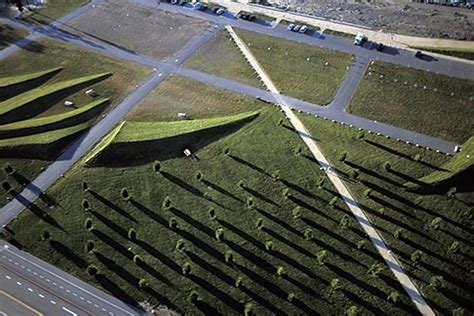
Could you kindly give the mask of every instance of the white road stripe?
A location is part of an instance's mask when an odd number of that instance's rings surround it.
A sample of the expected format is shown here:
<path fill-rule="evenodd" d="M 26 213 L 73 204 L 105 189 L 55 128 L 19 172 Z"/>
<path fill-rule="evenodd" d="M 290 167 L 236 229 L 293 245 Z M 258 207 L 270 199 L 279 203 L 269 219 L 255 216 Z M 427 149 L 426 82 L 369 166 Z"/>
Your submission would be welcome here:
<path fill-rule="evenodd" d="M 78 315 L 65 307 L 63 307 L 61 308 L 70 314 L 74 316 L 76 316 Z"/>
<path fill-rule="evenodd" d="M 56 302 L 52 300 L 49 302 L 54 305 L 56 305 Z"/>
<path fill-rule="evenodd" d="M 12 278 L 10 276 L 6 275 L 5 277 L 10 280 Z"/>
<path fill-rule="evenodd" d="M 38 295 L 40 298 L 44 298 L 45 296 L 41 294 L 39 294 Z"/>
<path fill-rule="evenodd" d="M 33 289 L 29 288 L 28 287 L 28 291 L 33 292 Z"/>
<path fill-rule="evenodd" d="M 20 286 L 23 284 L 20 282 L 15 282 Z"/>

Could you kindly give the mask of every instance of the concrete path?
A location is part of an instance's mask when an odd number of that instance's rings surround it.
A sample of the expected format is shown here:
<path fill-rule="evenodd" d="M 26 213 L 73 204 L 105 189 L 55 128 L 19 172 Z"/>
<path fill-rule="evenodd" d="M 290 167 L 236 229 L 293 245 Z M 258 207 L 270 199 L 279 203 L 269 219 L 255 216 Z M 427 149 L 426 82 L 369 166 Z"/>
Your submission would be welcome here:
<path fill-rule="evenodd" d="M 285 114 L 299 135 L 308 147 L 316 160 L 324 169 L 327 175 L 358 222 L 363 228 L 366 233 L 395 276 L 407 293 L 422 315 L 435 315 L 414 284 L 407 275 L 398 261 L 383 240 L 337 174 L 330 167 L 329 163 L 324 156 L 311 135 L 306 129 L 303 124 L 293 112 L 290 107 L 284 99 L 280 97 L 279 92 L 258 62 L 244 43 L 243 43 L 230 26 L 226 26 L 229 33 L 243 53 L 250 64 L 259 75 L 269 90 L 274 94 Z"/>

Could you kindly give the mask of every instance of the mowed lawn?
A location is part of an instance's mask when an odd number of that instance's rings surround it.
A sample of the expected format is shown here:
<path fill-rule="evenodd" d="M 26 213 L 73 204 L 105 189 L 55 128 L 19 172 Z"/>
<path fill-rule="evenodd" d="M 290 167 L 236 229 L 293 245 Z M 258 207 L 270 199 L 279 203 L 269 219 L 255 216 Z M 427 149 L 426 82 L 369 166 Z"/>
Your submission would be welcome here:
<path fill-rule="evenodd" d="M 307 314 L 314 315 L 343 314 L 350 309 L 365 314 L 412 315 L 416 310 L 355 221 L 327 181 L 317 190 L 319 178 L 324 176 L 318 165 L 312 161 L 303 143 L 285 121 L 280 127 L 278 123 L 285 116 L 276 108 L 268 107 L 257 118 L 234 133 L 211 144 L 197 152 L 198 161 L 183 157 L 161 161 L 160 173 L 155 173 L 154 163 L 118 168 L 86 168 L 79 163 L 47 191 L 47 197 L 56 201 L 57 206 L 48 209 L 40 200 L 33 209 L 24 211 L 8 227 L 14 236 L 4 231 L 7 238 L 24 249 L 74 275 L 103 289 L 132 304 L 145 300 L 166 305 L 186 315 L 242 315 L 245 311 L 260 315 Z M 85 269 L 92 264 L 98 268 L 99 273 L 92 278 Z M 127 202 L 121 198 L 121 190 L 124 186 L 133 198 Z M 393 292 L 400 293 L 399 301 L 395 304 L 386 299 Z M 92 240 L 94 251 L 86 252 L 85 244 Z M 85 179 L 90 189 L 87 193 L 80 190 Z M 87 199 L 91 210 L 82 209 L 83 199 Z M 161 206 L 168 196 L 171 202 L 169 208 Z M 47 222 L 35 215 L 47 212 Z M 193 290 L 198 296 L 197 302 L 189 298 Z M 131 237 L 127 237 L 133 227 L 137 238 Z"/>
<path fill-rule="evenodd" d="M 290 96 L 306 101 L 321 105 L 326 105 L 331 102 L 339 86 L 347 71 L 346 67 L 350 66 L 351 62 L 351 55 L 333 50 L 313 46 L 247 31 L 240 29 L 235 29 L 237 34 L 249 48 L 281 93 Z"/>
<path fill-rule="evenodd" d="M 263 86 L 257 75 L 236 45 L 226 30 L 221 30 L 218 34 L 201 48 L 185 62 L 185 66 L 205 72 L 241 82 L 256 87 L 262 88 Z"/>
<path fill-rule="evenodd" d="M 151 68 L 126 61 L 109 57 L 89 50 L 79 48 L 62 42 L 49 39 L 41 39 L 31 45 L 35 47 L 42 47 L 39 51 L 28 49 L 18 51 L 2 61 L 2 67 L 0 67 L 0 78 L 29 74 L 58 67 L 64 68 L 45 83 L 49 84 L 104 72 L 111 72 L 111 76 L 104 80 L 91 86 L 99 95 L 111 98 L 112 105 L 116 104 L 132 91 L 137 85 L 153 73 Z M 77 107 L 91 103 L 91 98 L 81 91 L 55 101 L 48 110 L 44 111 L 40 116 L 46 116 L 66 112 L 73 109 L 63 106 L 65 100 L 73 101 Z M 46 82 L 40 80 L 32 82 L 32 88 Z"/>
<path fill-rule="evenodd" d="M 221 116 L 256 110 L 266 105 L 265 103 L 254 98 L 240 95 L 236 93 L 220 89 L 194 80 L 179 76 L 170 76 L 154 90 L 138 105 L 129 113 L 126 119 L 130 121 L 163 121 L 178 120 L 177 113 L 186 113 L 188 119 L 197 119 Z"/>
<path fill-rule="evenodd" d="M 451 315 L 455 309 L 463 309 L 466 316 L 473 313 L 474 283 L 473 234 L 472 206 L 474 202 L 473 187 L 457 187 L 457 193 L 418 194 L 409 192 L 403 187 L 404 183 L 418 179 L 437 170 L 450 158 L 432 151 L 428 151 L 372 134 L 365 133 L 362 139 L 358 139 L 362 132 L 304 114 L 298 114 L 313 136 L 319 140 L 319 145 L 325 155 L 346 181 L 349 188 L 395 254 L 437 314 L 442 315 Z M 358 180 L 354 180 L 354 171 L 359 174 Z M 340 160 L 345 153 L 345 161 Z"/>
<path fill-rule="evenodd" d="M 57 19 L 85 5 L 91 1 L 89 0 L 49 0 L 44 2 L 47 3 L 39 9 L 35 10 L 32 14 L 28 16 L 28 20 L 39 23 L 44 24 L 49 24 L 53 22 Z"/>
<path fill-rule="evenodd" d="M 360 84 L 347 109 L 350 113 L 386 123 L 453 142 L 463 143 L 471 136 L 474 130 L 474 81 L 460 79 L 388 63 L 374 62 L 366 72 Z"/>
<path fill-rule="evenodd" d="M 206 28 L 209 24 L 205 21 L 163 11 L 152 8 L 143 7 L 119 0 L 107 0 L 93 9 L 73 20 L 70 24 L 79 35 L 104 41 L 110 44 L 159 59 L 167 58 L 174 54 L 194 37 Z M 63 29 L 68 30 L 67 25 Z"/>
<path fill-rule="evenodd" d="M 10 25 L 6 24 L 0 24 L 0 50 L 1 50 L 13 43 L 28 35 L 27 31 L 22 29 L 11 27 Z"/>

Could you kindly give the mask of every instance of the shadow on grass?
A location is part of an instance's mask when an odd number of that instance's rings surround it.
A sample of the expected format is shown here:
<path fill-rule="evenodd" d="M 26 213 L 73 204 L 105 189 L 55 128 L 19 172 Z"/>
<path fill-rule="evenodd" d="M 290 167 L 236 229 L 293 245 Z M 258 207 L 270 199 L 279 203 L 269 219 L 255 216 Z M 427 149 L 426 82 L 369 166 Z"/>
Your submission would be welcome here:
<path fill-rule="evenodd" d="M 48 206 L 53 206 L 57 205 L 56 200 L 55 202 L 54 198 L 47 194 L 40 188 L 33 184 L 30 179 L 29 179 L 17 171 L 16 171 L 11 175 L 15 180 L 15 181 L 24 187 L 26 187 L 30 190 L 37 194 L 40 199 L 41 200 Z M 13 193 L 12 196 L 14 196 Z"/>
<path fill-rule="evenodd" d="M 216 191 L 233 199 L 239 202 L 243 203 L 243 201 L 233 194 L 220 186 L 204 179 L 202 181 L 204 185 L 205 185 Z"/>
<path fill-rule="evenodd" d="M 138 245 L 144 250 L 151 255 L 161 262 L 169 268 L 179 274 L 183 274 L 182 273 L 181 267 L 172 260 L 167 256 L 163 254 L 155 248 L 147 243 L 143 241 L 137 239 L 136 244 Z"/>
<path fill-rule="evenodd" d="M 395 186 L 396 187 L 401 188 L 403 187 L 403 183 L 399 183 L 391 179 L 380 174 L 380 172 L 370 170 L 360 165 L 350 161 L 346 160 L 345 163 L 346 164 L 352 168 L 357 169 L 361 172 L 378 179 L 388 183 Z"/>
<path fill-rule="evenodd" d="M 141 260 L 138 260 L 136 264 L 145 271 L 149 273 L 151 275 L 156 279 L 162 282 L 171 287 L 173 287 L 173 285 L 170 280 L 167 279 L 164 275 L 159 272 L 154 268 L 147 263 Z"/>
<path fill-rule="evenodd" d="M 280 180 L 285 186 L 302 194 L 308 197 L 312 198 L 316 200 L 323 200 L 322 198 L 297 185 L 288 181 L 284 179 L 280 179 Z"/>
<path fill-rule="evenodd" d="M 172 207 L 171 206 L 170 211 L 176 216 L 177 216 L 185 221 L 198 230 L 206 234 L 211 238 L 215 238 L 215 232 L 211 229 L 205 225 L 198 221 L 194 219 L 186 213 L 176 208 Z"/>
<path fill-rule="evenodd" d="M 87 191 L 95 198 L 100 202 L 110 209 L 114 210 L 115 211 L 119 214 L 127 218 L 136 223 L 137 223 L 137 221 L 134 217 L 129 214 L 124 210 L 101 195 L 99 193 L 92 190 Z"/>
<path fill-rule="evenodd" d="M 234 286 L 235 280 L 224 272 L 216 267 L 210 264 L 205 260 L 201 258 L 197 255 L 192 252 L 188 251 L 185 250 L 184 252 L 189 258 L 192 261 L 211 274 L 216 276 L 226 283 L 231 286 Z"/>
<path fill-rule="evenodd" d="M 142 204 L 136 200 L 132 198 L 129 202 L 140 211 L 151 219 L 159 223 L 165 227 L 168 227 L 168 222 L 162 217 L 161 216 Z"/>
<path fill-rule="evenodd" d="M 242 247 L 236 243 L 232 241 L 228 240 L 225 240 L 225 244 L 236 253 L 237 253 L 248 260 L 253 264 L 266 271 L 270 273 L 275 273 L 276 269 L 274 266 L 267 261 Z"/>
<path fill-rule="evenodd" d="M 294 267 L 296 269 L 300 271 L 308 276 L 313 279 L 318 281 L 319 283 L 323 283 L 327 285 L 328 285 L 328 282 L 312 272 L 312 271 L 297 261 L 291 258 L 285 254 L 277 250 L 275 251 L 270 251 L 269 253 L 279 259 Z"/>
<path fill-rule="evenodd" d="M 265 308 L 273 314 L 271 315 L 288 315 L 280 309 L 264 298 L 243 285 L 240 288 L 241 291 L 251 298 L 261 306 Z"/>
<path fill-rule="evenodd" d="M 182 180 L 164 171 L 160 173 L 164 176 L 163 177 L 177 185 L 190 193 L 199 197 L 203 197 L 205 195 L 200 190 L 188 184 Z"/>
<path fill-rule="evenodd" d="M 138 306 L 138 302 L 130 296 L 104 275 L 98 273 L 95 277 L 99 284 L 110 293 L 115 297 L 116 297 L 126 303 L 133 306 Z"/>
<path fill-rule="evenodd" d="M 186 231 L 182 230 L 178 228 L 178 229 L 173 230 L 180 236 L 201 249 L 221 262 L 224 262 L 224 259 L 222 253 L 218 250 L 211 246 L 194 235 Z"/>
<path fill-rule="evenodd" d="M 266 217 L 276 223 L 290 232 L 298 236 L 303 236 L 302 232 L 299 231 L 290 225 L 286 222 L 275 216 L 264 210 L 259 208 L 255 208 L 256 211 L 260 214 Z"/>
<path fill-rule="evenodd" d="M 125 257 L 131 260 L 133 259 L 134 254 L 115 240 L 110 237 L 106 234 L 102 232 L 97 229 L 92 229 L 91 231 L 94 235 L 105 243 L 107 244 L 116 251 L 120 253 Z"/>
<path fill-rule="evenodd" d="M 289 199 L 294 203 L 299 206 L 303 208 L 311 211 L 316 214 L 326 218 L 327 219 L 331 221 L 336 222 L 336 220 L 335 220 L 316 208 L 300 199 L 294 196 L 290 196 Z"/>
<path fill-rule="evenodd" d="M 90 213 L 96 217 L 98 219 L 105 225 L 117 233 L 117 234 L 126 239 L 128 239 L 128 234 L 127 230 L 124 229 L 98 212 L 94 211 L 95 210 L 90 210 Z"/>
<path fill-rule="evenodd" d="M 243 189 L 245 191 L 255 197 L 276 207 L 281 207 L 277 203 L 261 194 L 258 192 L 248 187 L 244 186 Z"/>
<path fill-rule="evenodd" d="M 139 278 L 138 278 L 133 275 L 123 267 L 120 265 L 116 263 L 116 261 L 109 258 L 96 251 L 94 253 L 97 259 L 105 266 L 111 271 L 118 275 L 121 278 L 127 282 L 131 285 L 135 287 L 138 287 Z"/>
<path fill-rule="evenodd" d="M 62 255 L 68 260 L 79 268 L 84 270 L 87 265 L 87 263 L 82 258 L 77 255 L 69 248 L 62 243 L 58 241 L 54 240 L 50 240 L 49 242 L 52 248 L 58 252 Z"/>
<path fill-rule="evenodd" d="M 348 262 L 350 262 L 356 265 L 361 267 L 366 268 L 366 266 L 349 255 L 338 250 L 329 244 L 317 239 L 313 238 L 313 239 L 309 240 L 319 247 L 328 251 L 328 253 L 338 256 L 342 260 Z"/>
<path fill-rule="evenodd" d="M 235 161 L 252 169 L 258 172 L 267 176 L 270 176 L 264 169 L 259 167 L 252 163 L 243 159 L 233 155 L 229 155 L 230 159 L 231 158 Z"/>
<path fill-rule="evenodd" d="M 293 242 L 289 240 L 277 233 L 272 230 L 268 229 L 265 226 L 261 229 L 269 235 L 283 243 L 284 243 L 295 250 L 305 255 L 310 258 L 314 258 L 315 256 L 307 250 Z"/>

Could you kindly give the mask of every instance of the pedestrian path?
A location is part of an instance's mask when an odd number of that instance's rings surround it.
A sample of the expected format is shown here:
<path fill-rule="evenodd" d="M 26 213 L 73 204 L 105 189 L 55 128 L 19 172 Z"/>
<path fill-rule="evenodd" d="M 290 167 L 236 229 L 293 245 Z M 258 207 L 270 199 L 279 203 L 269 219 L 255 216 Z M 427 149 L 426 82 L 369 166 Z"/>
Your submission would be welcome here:
<path fill-rule="evenodd" d="M 226 28 L 233 39 L 251 65 L 258 74 L 270 91 L 274 94 L 276 99 L 287 117 L 320 165 L 323 167 L 328 177 L 358 222 L 363 228 L 380 254 L 383 258 L 390 269 L 407 293 L 422 315 L 427 315 L 434 316 L 434 313 L 414 284 L 405 272 L 396 258 L 385 243 L 364 212 L 352 196 L 347 188 L 335 171 L 332 170 L 329 163 L 324 156 L 313 138 L 303 124 L 293 112 L 285 99 L 281 97 L 278 90 L 250 51 L 233 30 L 231 26 L 227 26 Z"/>

